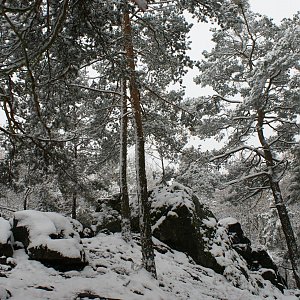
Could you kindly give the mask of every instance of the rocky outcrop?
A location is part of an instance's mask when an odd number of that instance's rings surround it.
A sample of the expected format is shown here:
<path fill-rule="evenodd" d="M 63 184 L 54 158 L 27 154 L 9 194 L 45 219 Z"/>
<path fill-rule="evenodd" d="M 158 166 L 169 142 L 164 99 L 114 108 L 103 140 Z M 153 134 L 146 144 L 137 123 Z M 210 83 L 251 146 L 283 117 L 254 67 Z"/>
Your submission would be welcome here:
<path fill-rule="evenodd" d="M 216 219 L 210 210 L 205 205 L 201 204 L 196 196 L 187 188 L 177 183 L 170 186 L 163 186 L 159 187 L 152 192 L 150 196 L 151 206 L 151 213 L 153 236 L 165 243 L 172 248 L 179 251 L 187 253 L 196 263 L 214 270 L 219 273 L 224 272 L 224 267 L 218 264 L 215 258 L 209 250 L 209 241 L 214 233 L 214 227 L 217 223 Z"/>
<path fill-rule="evenodd" d="M 210 210 L 203 204 L 198 199 L 189 188 L 174 182 L 171 186 L 160 186 L 153 190 L 149 198 L 151 202 L 151 214 L 153 235 L 157 238 L 165 243 L 172 248 L 187 253 L 198 264 L 211 269 L 223 275 L 237 287 L 252 290 L 255 294 L 261 285 L 262 278 L 269 280 L 274 285 L 282 291 L 285 286 L 285 282 L 278 272 L 278 269 L 266 251 L 259 249 L 252 249 L 250 240 L 244 235 L 240 224 L 233 218 L 226 218 L 218 222 Z"/>
<path fill-rule="evenodd" d="M 246 237 L 245 237 L 240 223 L 236 219 L 232 218 L 225 218 L 227 219 L 220 220 L 219 223 L 226 228 L 229 236 L 231 240 L 232 246 L 237 252 L 240 255 L 244 258 L 247 263 L 248 270 L 254 271 L 258 273 L 266 280 L 268 280 L 274 285 L 282 291 L 286 287 L 286 283 L 283 277 L 279 273 L 278 269 L 276 265 L 266 250 L 261 247 L 256 248 L 252 249 L 250 240 Z"/>
<path fill-rule="evenodd" d="M 245 236 L 239 223 L 233 218 L 228 218 L 218 221 L 210 210 L 203 204 L 198 199 L 189 188 L 177 183 L 168 186 L 164 185 L 156 187 L 149 194 L 149 200 L 151 204 L 151 217 L 153 236 L 166 244 L 173 249 L 184 252 L 188 255 L 198 264 L 212 269 L 218 273 L 222 274 L 237 287 L 250 290 L 255 294 L 263 284 L 263 279 L 269 280 L 277 287 L 282 290 L 285 285 L 284 281 L 279 274 L 276 266 L 273 262 L 268 253 L 260 250 L 254 250 L 251 246 L 250 240 Z M 101 205 L 97 209 L 101 216 L 98 220 L 98 228 L 105 229 L 112 232 L 120 231 L 120 209 L 118 197 L 113 197 L 102 200 Z M 138 204 L 136 199 L 133 199 L 132 208 L 132 228 L 134 232 L 139 232 L 138 217 Z"/>
<path fill-rule="evenodd" d="M 94 227 L 96 232 L 104 232 L 108 231 L 113 233 L 121 231 L 121 201 L 120 194 L 116 194 L 109 197 L 100 199 L 97 204 L 96 209 L 94 216 L 96 218 Z"/>
<path fill-rule="evenodd" d="M 63 271 L 77 269 L 75 270 L 82 269 L 87 263 L 85 253 L 78 233 L 74 231 L 73 227 L 68 219 L 57 213 L 33 211 L 28 210 L 16 212 L 14 216 L 12 229 L 15 241 L 22 242 L 29 256 L 29 258 L 40 261 L 46 265 Z"/>

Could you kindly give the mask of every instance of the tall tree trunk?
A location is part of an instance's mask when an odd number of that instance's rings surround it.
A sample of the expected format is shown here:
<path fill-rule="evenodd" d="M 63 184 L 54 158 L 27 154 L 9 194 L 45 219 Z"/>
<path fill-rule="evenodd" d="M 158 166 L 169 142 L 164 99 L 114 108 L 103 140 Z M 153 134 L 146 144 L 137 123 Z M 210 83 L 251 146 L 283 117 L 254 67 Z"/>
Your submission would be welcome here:
<path fill-rule="evenodd" d="M 273 155 L 269 145 L 265 138 L 263 128 L 265 114 L 263 110 L 258 110 L 258 119 L 256 127 L 260 143 L 263 148 L 264 155 L 268 169 L 269 177 L 269 184 L 272 191 L 274 200 L 286 241 L 287 246 L 290 260 L 292 267 L 295 281 L 298 289 L 300 287 L 300 258 L 298 246 L 296 240 L 285 203 L 284 202 L 279 184 L 279 181 L 274 170 L 275 164 Z"/>
<path fill-rule="evenodd" d="M 72 194 L 72 208 L 71 217 L 74 219 L 78 218 L 77 217 L 76 209 L 77 207 L 77 193 L 75 190 Z"/>
<path fill-rule="evenodd" d="M 122 86 L 121 108 L 120 135 L 120 183 L 121 205 L 121 213 L 122 217 L 121 230 L 123 239 L 127 242 L 132 239 L 131 228 L 130 219 L 131 221 L 130 211 L 128 191 L 127 178 L 127 149 L 128 127 L 127 102 L 126 91 L 126 81 L 122 79 L 121 87 Z"/>
<path fill-rule="evenodd" d="M 74 175 L 76 180 L 74 190 L 72 193 L 72 207 L 71 216 L 74 220 L 75 219 L 77 218 L 77 212 L 76 214 L 77 206 L 77 165 L 77 145 L 74 145 Z"/>
<path fill-rule="evenodd" d="M 156 278 L 156 271 L 152 238 L 150 218 L 150 204 L 148 200 L 147 183 L 145 164 L 144 135 L 143 130 L 141 106 L 140 99 L 140 95 L 136 80 L 135 66 L 134 57 L 135 59 L 133 48 L 131 24 L 128 9 L 128 2 L 124 0 L 123 25 L 123 31 L 127 65 L 129 72 L 129 78 L 131 99 L 131 104 L 134 117 L 135 128 L 136 162 L 137 191 L 139 204 L 139 221 L 141 240 L 142 256 L 144 268 Z"/>

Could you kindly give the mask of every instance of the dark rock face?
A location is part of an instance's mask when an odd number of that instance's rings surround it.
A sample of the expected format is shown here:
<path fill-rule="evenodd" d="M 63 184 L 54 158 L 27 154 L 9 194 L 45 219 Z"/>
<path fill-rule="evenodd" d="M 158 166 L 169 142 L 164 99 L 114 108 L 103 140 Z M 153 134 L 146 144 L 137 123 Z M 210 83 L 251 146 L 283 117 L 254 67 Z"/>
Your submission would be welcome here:
<path fill-rule="evenodd" d="M 236 220 L 233 222 L 229 222 L 231 223 L 227 224 L 227 228 L 228 234 L 231 240 L 232 246 L 246 261 L 247 263 L 252 260 L 251 259 L 252 253 L 251 242 L 246 236 L 245 238 L 240 222 L 239 224 Z"/>
<path fill-rule="evenodd" d="M 149 197 L 152 201 L 152 212 L 151 216 L 153 224 L 153 236 L 165 243 L 172 248 L 182 252 L 184 252 L 191 256 L 196 263 L 214 270 L 219 273 L 223 272 L 224 268 L 218 264 L 215 258 L 208 250 L 208 245 L 206 241 L 213 233 L 213 229 L 206 227 L 203 221 L 209 218 L 215 220 L 213 214 L 203 205 L 199 201 L 194 195 L 188 199 L 188 191 L 184 190 L 184 186 L 170 186 L 169 188 L 162 187 L 161 194 L 158 189 Z M 161 199 L 159 195 L 165 193 L 168 188 L 170 202 L 167 199 L 163 200 L 164 205 L 157 207 L 157 199 Z M 178 199 L 178 203 L 173 203 L 172 198 Z"/>
<path fill-rule="evenodd" d="M 4 244 L 1 243 L 0 246 L 0 257 L 4 256 L 5 257 L 12 257 L 13 255 L 13 249 L 11 244 L 10 241 L 8 243 Z"/>
<path fill-rule="evenodd" d="M 54 213 L 48 213 L 36 211 L 21 211 L 15 213 L 13 224 L 13 232 L 15 241 L 23 243 L 24 247 L 28 254 L 30 259 L 38 260 L 48 266 L 50 266 L 61 271 L 74 270 L 81 270 L 87 263 L 84 250 L 80 240 L 79 234 L 75 232 L 69 220 L 61 215 Z"/>
<path fill-rule="evenodd" d="M 274 262 L 271 258 L 266 250 L 262 249 L 257 249 L 252 251 L 251 259 L 249 268 L 255 271 L 259 271 L 264 279 L 268 280 L 279 289 L 283 292 L 284 289 L 287 288 L 287 284 L 283 277 L 280 274 L 277 267 Z"/>
<path fill-rule="evenodd" d="M 100 213 L 98 214 L 102 216 L 96 221 L 98 221 L 96 227 L 96 232 L 108 231 L 113 233 L 122 231 L 121 230 L 121 195 L 119 194 L 115 194 L 110 197 L 104 198 L 98 201 L 98 203 L 96 209 L 96 213 Z"/>
<path fill-rule="evenodd" d="M 29 234 L 29 230 L 26 226 L 22 226 L 18 225 L 18 221 L 17 219 L 13 219 L 13 226 L 12 230 L 15 242 L 16 241 L 21 242 L 26 249 L 29 245 L 30 243 Z"/>
<path fill-rule="evenodd" d="M 53 268 L 60 271 L 81 270 L 87 265 L 84 252 L 82 253 L 82 257 L 68 257 L 64 256 L 61 252 L 52 250 L 46 246 L 42 245 L 35 247 L 30 247 L 27 249 L 30 258 L 41 262 L 45 265 Z"/>
<path fill-rule="evenodd" d="M 264 279 L 268 280 L 275 286 L 282 291 L 287 287 L 286 283 L 282 276 L 279 274 L 278 269 L 266 250 L 262 249 L 252 249 L 250 240 L 244 236 L 243 230 L 241 228 L 241 224 L 237 222 L 235 224 L 234 222 L 231 224 L 227 224 L 228 233 L 231 238 L 232 243 L 232 247 L 246 260 L 249 270 L 254 271 L 258 271 Z"/>

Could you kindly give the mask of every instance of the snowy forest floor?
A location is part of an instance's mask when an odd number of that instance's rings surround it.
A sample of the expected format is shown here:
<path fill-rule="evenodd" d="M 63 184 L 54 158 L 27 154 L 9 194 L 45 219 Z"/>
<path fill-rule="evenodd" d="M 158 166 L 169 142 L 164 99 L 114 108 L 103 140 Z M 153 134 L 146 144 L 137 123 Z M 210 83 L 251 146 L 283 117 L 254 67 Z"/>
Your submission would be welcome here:
<path fill-rule="evenodd" d="M 130 244 L 125 243 L 121 238 L 120 234 L 100 234 L 96 237 L 83 239 L 83 243 L 89 258 L 89 265 L 81 271 L 75 271 L 61 272 L 45 266 L 39 262 L 29 259 L 24 249 L 16 250 L 14 255 L 17 265 L 11 270 L 5 270 L 5 266 L 0 265 L 0 299 L 5 299 L 5 289 L 9 290 L 12 295 L 11 300 L 57 299 L 55 300 L 70 299 L 112 299 L 133 300 L 137 299 L 162 300 L 184 299 L 201 300 L 211 300 L 215 299 L 230 300 L 274 299 L 297 300 L 296 291 L 288 290 L 283 294 L 266 280 L 265 287 L 260 290 L 260 295 L 253 295 L 249 291 L 236 288 L 222 276 L 209 269 L 197 265 L 183 253 L 171 249 L 155 239 L 158 280 L 154 280 L 148 273 L 141 268 L 141 255 L 140 248 L 137 238 Z"/>

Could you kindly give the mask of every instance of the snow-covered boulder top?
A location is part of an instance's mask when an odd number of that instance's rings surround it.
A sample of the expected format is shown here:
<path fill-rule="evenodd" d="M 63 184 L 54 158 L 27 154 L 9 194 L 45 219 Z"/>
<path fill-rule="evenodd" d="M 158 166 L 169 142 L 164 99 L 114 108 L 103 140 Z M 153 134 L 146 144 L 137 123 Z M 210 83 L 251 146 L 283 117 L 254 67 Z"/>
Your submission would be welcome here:
<path fill-rule="evenodd" d="M 63 235 L 63 237 L 67 238 L 76 234 L 71 224 L 67 218 L 57 213 L 51 212 L 43 212 L 31 210 L 26 210 L 20 211 L 14 213 L 14 218 L 17 222 L 17 226 L 21 226 L 25 227 L 29 229 L 29 236 L 31 240 L 35 239 L 40 236 L 49 236 L 53 234 L 59 234 Z"/>
<path fill-rule="evenodd" d="M 26 210 L 22 211 L 19 211 L 14 214 L 14 235 L 18 228 L 26 228 L 28 232 L 28 245 L 25 245 L 28 249 L 46 247 L 48 250 L 60 253 L 65 257 L 74 258 L 81 258 L 83 249 L 82 245 L 80 242 L 80 238 L 78 233 L 74 231 L 73 226 L 67 218 L 57 213 L 51 212 L 43 212 L 31 210 Z"/>
<path fill-rule="evenodd" d="M 226 228 L 231 225 L 233 225 L 238 223 L 240 222 L 236 221 L 238 220 L 232 217 L 226 217 L 228 218 L 224 218 L 220 220 L 219 219 L 218 225 Z"/>
<path fill-rule="evenodd" d="M 11 234 L 11 227 L 9 221 L 5 220 L 4 218 L 0 217 L 0 244 L 5 244 L 10 240 Z"/>
<path fill-rule="evenodd" d="M 174 181 L 170 186 L 160 186 L 154 189 L 151 194 L 152 201 L 151 206 L 152 210 L 158 209 L 163 207 L 167 207 L 171 206 L 175 208 L 175 207 L 184 205 L 191 211 L 189 212 L 194 212 L 195 206 L 192 200 L 193 194 L 192 190 L 181 184 Z"/>

